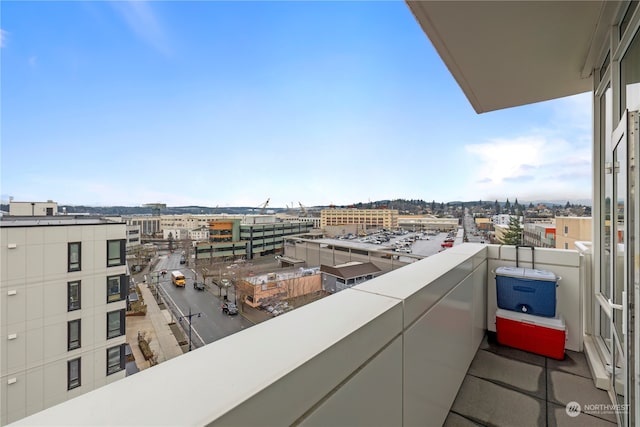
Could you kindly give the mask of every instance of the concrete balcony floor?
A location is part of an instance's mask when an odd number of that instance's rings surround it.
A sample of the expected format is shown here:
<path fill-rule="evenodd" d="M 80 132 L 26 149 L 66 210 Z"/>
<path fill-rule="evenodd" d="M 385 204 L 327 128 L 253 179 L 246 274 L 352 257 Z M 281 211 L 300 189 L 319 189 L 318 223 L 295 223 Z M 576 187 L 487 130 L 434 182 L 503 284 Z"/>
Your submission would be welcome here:
<path fill-rule="evenodd" d="M 578 402 L 582 406 L 595 404 L 612 405 L 608 393 L 595 387 L 584 353 L 566 351 L 565 359 L 561 361 L 503 346 L 497 343 L 494 333 L 489 333 L 481 344 L 460 388 L 445 423 L 447 427 L 464 426 L 615 426 L 617 422 L 615 413 L 601 408 L 590 410 L 586 408 L 573 418 L 566 414 L 566 405 L 570 402 Z"/>

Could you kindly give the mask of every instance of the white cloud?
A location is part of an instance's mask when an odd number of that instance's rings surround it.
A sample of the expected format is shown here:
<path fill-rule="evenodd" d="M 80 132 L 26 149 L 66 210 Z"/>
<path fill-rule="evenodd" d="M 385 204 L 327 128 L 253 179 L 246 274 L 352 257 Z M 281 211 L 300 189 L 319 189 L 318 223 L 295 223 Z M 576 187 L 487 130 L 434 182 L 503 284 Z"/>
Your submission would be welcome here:
<path fill-rule="evenodd" d="M 487 143 L 481 144 L 469 145 L 465 146 L 466 151 L 476 156 L 482 164 L 477 180 L 489 183 L 499 184 L 506 180 L 520 177 L 530 174 L 530 169 L 538 166 L 542 164 L 545 141 L 542 137 L 521 137 L 511 140 L 497 139 Z"/>
<path fill-rule="evenodd" d="M 29 57 L 28 62 L 30 66 L 30 67 L 35 68 L 37 65 L 37 56 L 34 55 L 34 56 Z"/>
<path fill-rule="evenodd" d="M 165 55 L 169 55 L 171 50 L 164 30 L 149 3 L 145 1 L 117 1 L 111 3 L 112 7 L 121 15 L 131 30 L 139 37 L 159 52 Z"/>
<path fill-rule="evenodd" d="M 9 33 L 6 30 L 0 29 L 0 48 L 4 48 L 6 45 L 6 41 L 8 37 Z"/>
<path fill-rule="evenodd" d="M 477 166 L 476 171 L 469 171 L 472 177 L 469 181 L 468 194 L 476 194 L 486 199 L 500 199 L 517 197 L 521 200 L 554 198 L 561 199 L 590 198 L 592 168 L 591 137 L 592 115 L 591 94 L 587 93 L 551 101 L 547 105 L 552 114 L 546 125 L 530 129 L 526 129 L 518 136 L 511 138 L 493 138 L 483 143 L 466 145 L 465 150 Z"/>

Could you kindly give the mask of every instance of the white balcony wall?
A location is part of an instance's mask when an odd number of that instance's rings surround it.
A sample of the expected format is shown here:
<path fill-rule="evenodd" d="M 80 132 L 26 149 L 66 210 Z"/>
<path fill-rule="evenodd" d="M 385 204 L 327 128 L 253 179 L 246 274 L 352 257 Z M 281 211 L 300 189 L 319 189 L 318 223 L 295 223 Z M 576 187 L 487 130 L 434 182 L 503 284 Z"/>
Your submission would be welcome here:
<path fill-rule="evenodd" d="M 293 311 L 32 416 L 19 421 L 14 425 L 213 425 L 236 426 L 264 425 L 355 426 L 386 425 L 440 425 L 444 421 L 471 362 L 485 334 L 489 310 L 488 290 L 496 286 L 490 270 L 498 265 L 512 263 L 513 248 L 476 244 L 463 244 Z M 554 251 L 549 254 L 539 254 L 540 266 L 554 265 L 564 280 L 580 276 L 579 257 Z M 571 302 L 564 294 L 563 305 Z M 175 390 L 183 397 L 176 401 Z M 112 411 L 115 401 L 119 410 Z"/>

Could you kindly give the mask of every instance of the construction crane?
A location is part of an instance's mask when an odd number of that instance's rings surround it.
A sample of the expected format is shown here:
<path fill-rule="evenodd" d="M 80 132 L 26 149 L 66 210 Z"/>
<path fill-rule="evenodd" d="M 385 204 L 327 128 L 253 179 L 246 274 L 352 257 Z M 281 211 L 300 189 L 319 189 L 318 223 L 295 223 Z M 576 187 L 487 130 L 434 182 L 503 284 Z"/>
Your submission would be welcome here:
<path fill-rule="evenodd" d="M 306 217 L 308 216 L 308 212 L 305 206 L 300 202 L 299 201 L 299 205 L 301 210 L 302 217 Z"/>
<path fill-rule="evenodd" d="M 154 216 L 158 216 L 161 214 L 161 210 L 166 208 L 166 204 L 160 203 L 151 203 L 143 205 L 143 207 L 150 208 L 152 209 L 152 215 Z"/>
<path fill-rule="evenodd" d="M 264 203 L 258 206 L 258 207 L 260 210 L 260 214 L 264 214 L 269 203 L 270 199 L 269 197 Z M 255 208 L 254 211 L 255 213 Z"/>

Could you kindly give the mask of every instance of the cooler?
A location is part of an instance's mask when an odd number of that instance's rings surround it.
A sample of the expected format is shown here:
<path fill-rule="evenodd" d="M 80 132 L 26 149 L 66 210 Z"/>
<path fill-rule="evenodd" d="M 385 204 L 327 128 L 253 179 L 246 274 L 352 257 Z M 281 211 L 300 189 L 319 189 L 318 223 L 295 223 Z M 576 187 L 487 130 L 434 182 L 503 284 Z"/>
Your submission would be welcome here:
<path fill-rule="evenodd" d="M 540 316 L 555 317 L 556 305 L 556 289 L 558 278 L 553 272 L 520 267 L 504 266 L 496 269 L 497 301 L 498 307 L 502 309 L 525 313 Z"/>
<path fill-rule="evenodd" d="M 564 359 L 566 336 L 566 326 L 563 318 L 559 316 L 554 318 L 542 317 L 525 314 L 506 310 L 498 309 L 496 313 L 496 327 L 497 339 L 500 344 L 552 358 L 561 360 Z"/>

